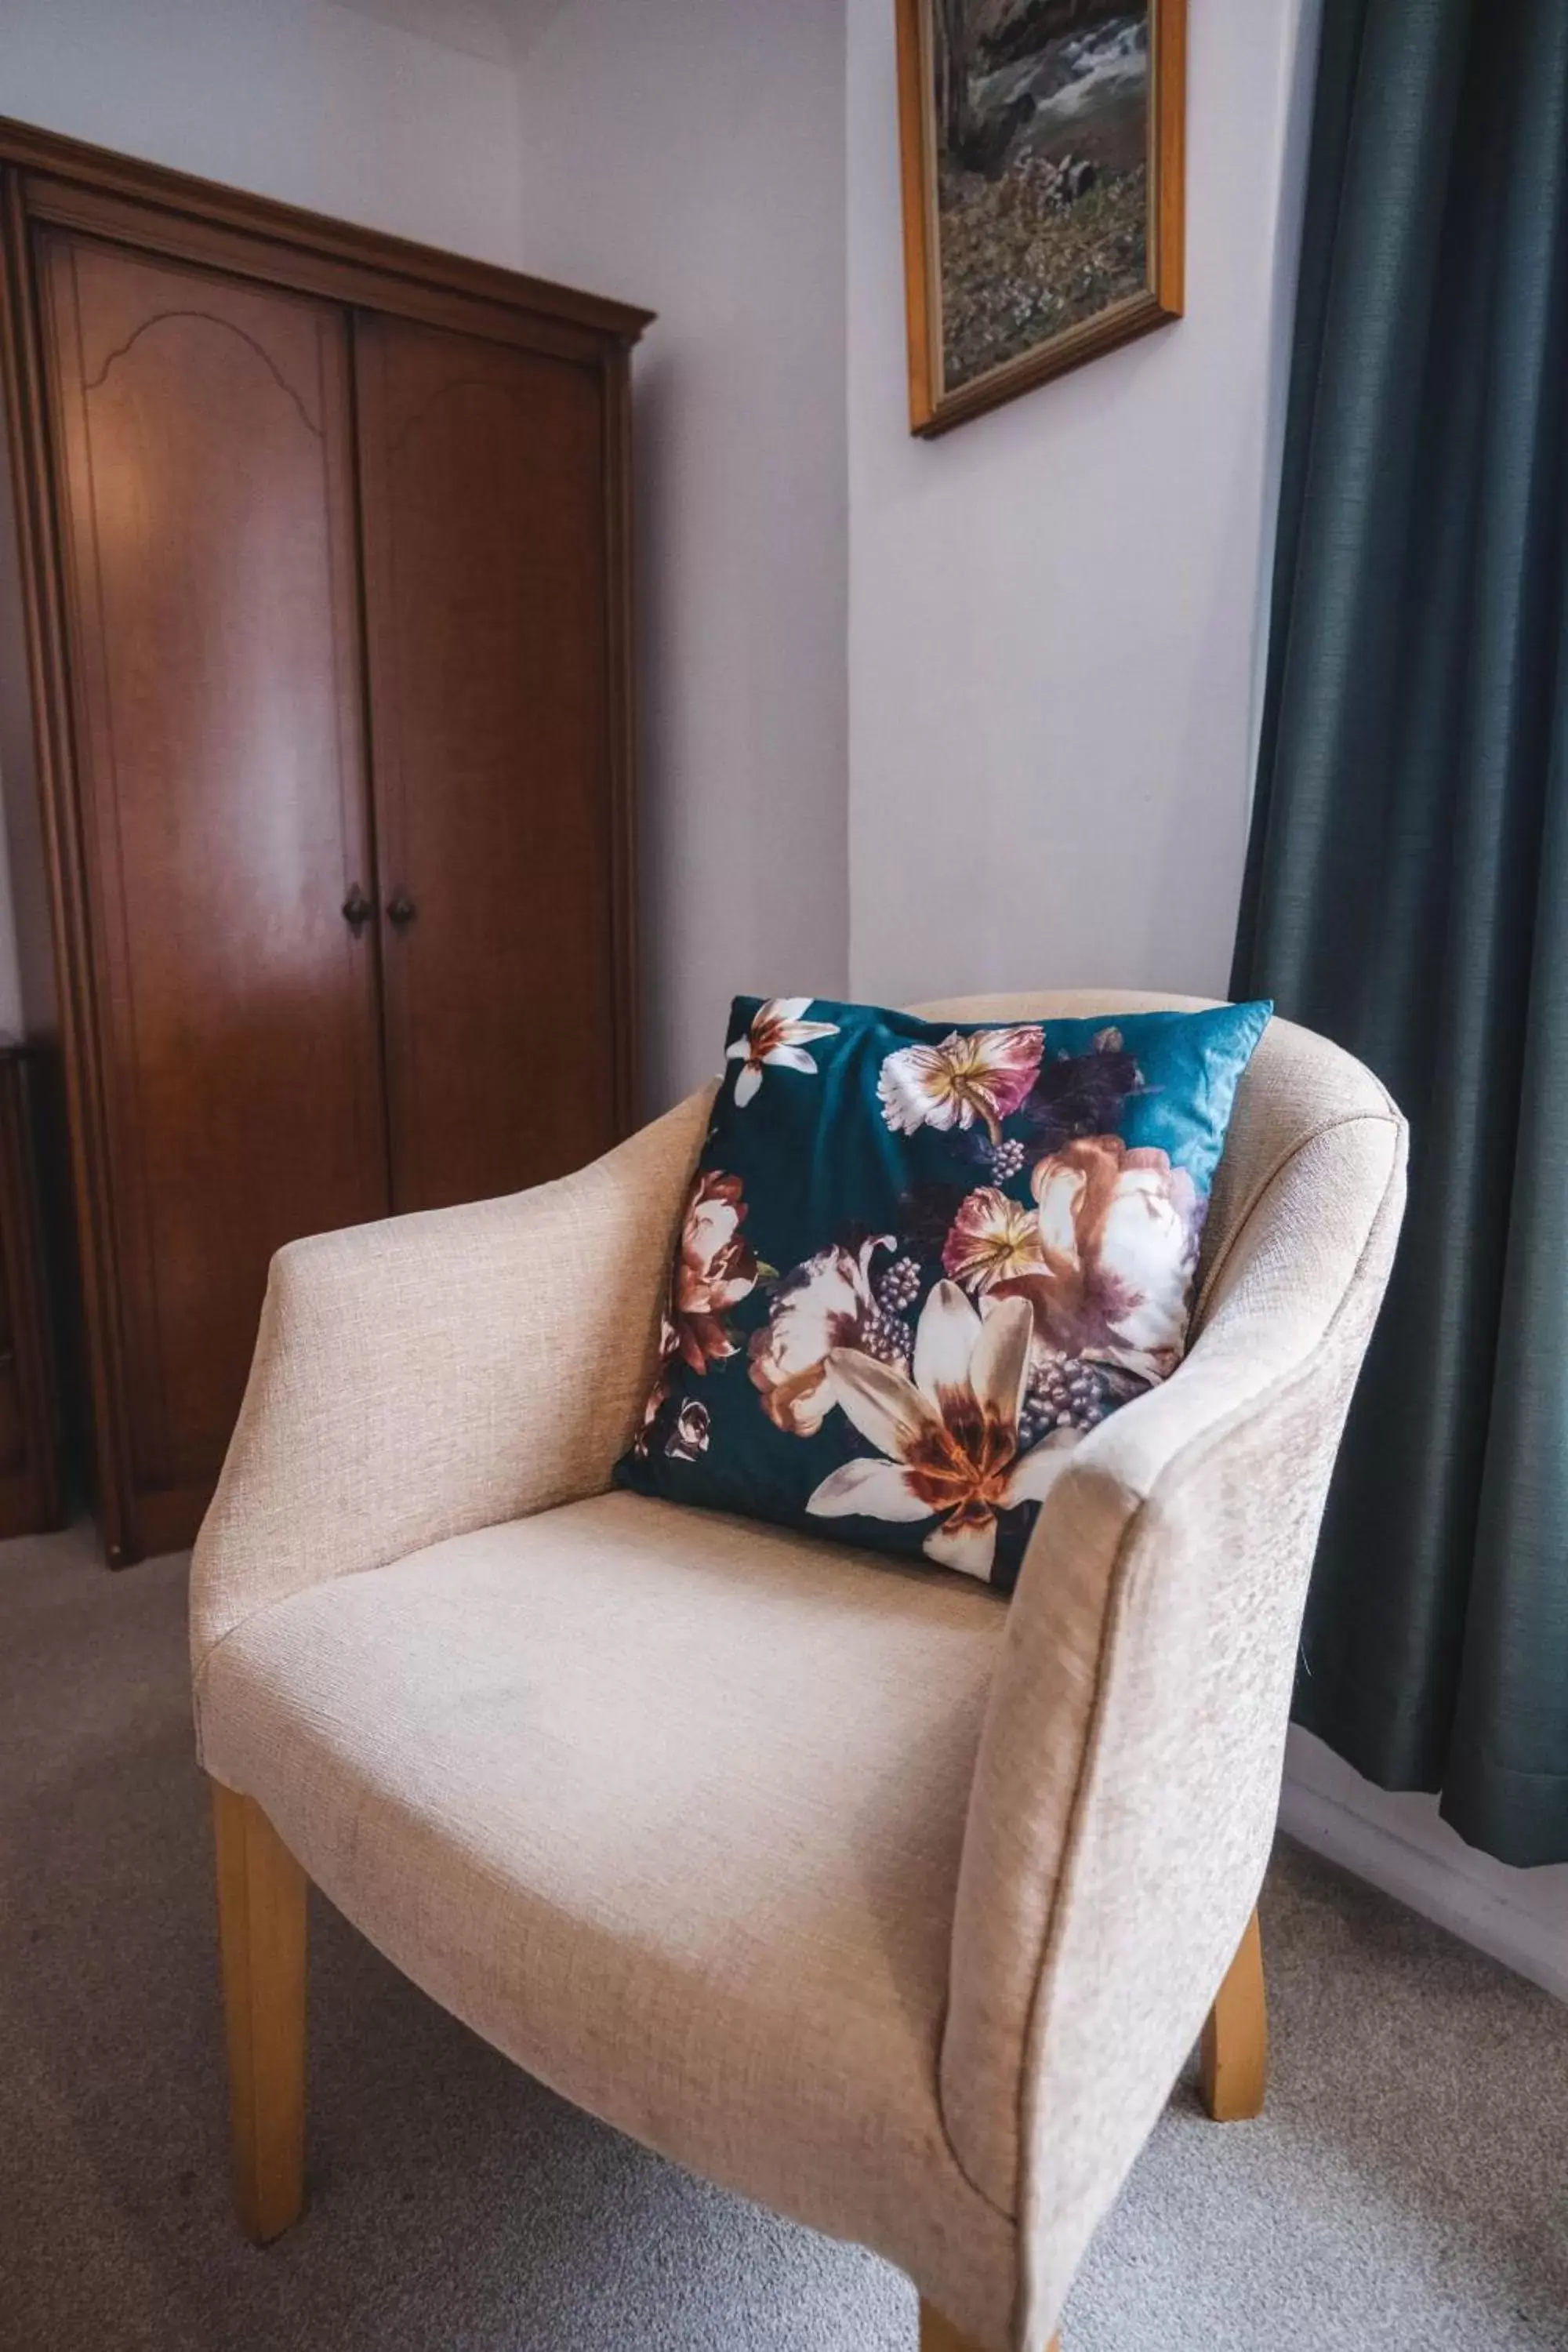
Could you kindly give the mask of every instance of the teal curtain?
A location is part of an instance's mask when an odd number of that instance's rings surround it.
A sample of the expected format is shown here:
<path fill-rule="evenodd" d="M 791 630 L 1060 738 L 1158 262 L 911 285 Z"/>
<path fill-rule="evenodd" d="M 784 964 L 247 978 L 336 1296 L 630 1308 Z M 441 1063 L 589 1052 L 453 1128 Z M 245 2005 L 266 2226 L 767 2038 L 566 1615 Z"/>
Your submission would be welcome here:
<path fill-rule="evenodd" d="M 1568 1861 L 1568 0 L 1325 0 L 1293 362 L 1258 787 L 1232 986 L 1341 1041 L 1382 1075 L 1412 1119 L 1411 1202 L 1394 1283 L 1356 1399 L 1324 1527 L 1303 1637 L 1295 1715 L 1371 1780 L 1391 1789 L 1441 1790 L 1443 1813 L 1469 1842 L 1516 1865 Z"/>

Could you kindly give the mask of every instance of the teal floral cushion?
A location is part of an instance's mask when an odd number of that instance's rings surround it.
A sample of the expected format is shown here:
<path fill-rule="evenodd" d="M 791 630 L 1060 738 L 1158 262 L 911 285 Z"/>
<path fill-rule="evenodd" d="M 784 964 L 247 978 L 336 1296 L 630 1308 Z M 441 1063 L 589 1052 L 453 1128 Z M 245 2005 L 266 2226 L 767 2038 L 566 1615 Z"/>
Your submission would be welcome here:
<path fill-rule="evenodd" d="M 660 1364 L 638 1436 L 616 1475 L 636 1491 L 752 1516 L 935 1562 L 1011 1590 L 1039 1503 L 1086 1432 L 1172 1372 L 1184 1346 L 1205 1213 L 1239 1077 L 1272 1012 L 1269 1004 L 1007 1025 L 930 1024 L 900 1013 L 817 1000 L 738 998 L 731 1015 L 724 1078 L 678 1238 L 662 1329 Z"/>

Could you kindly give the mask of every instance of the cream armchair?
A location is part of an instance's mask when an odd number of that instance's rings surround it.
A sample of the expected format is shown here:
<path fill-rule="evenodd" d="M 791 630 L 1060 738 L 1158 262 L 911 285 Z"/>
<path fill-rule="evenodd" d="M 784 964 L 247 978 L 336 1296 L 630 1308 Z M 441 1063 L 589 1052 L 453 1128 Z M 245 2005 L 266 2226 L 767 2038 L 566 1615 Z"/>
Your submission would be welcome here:
<path fill-rule="evenodd" d="M 921 2289 L 924 2345 L 1042 2352 L 1079 2263 L 1204 2025 L 1204 2086 L 1215 2113 L 1252 2113 L 1261 2095 L 1263 1993 L 1253 1908 L 1270 1845 L 1303 1589 L 1342 1422 L 1386 1276 L 1403 1203 L 1405 1127 L 1381 1087 L 1340 1050 L 1277 1020 L 1244 1078 L 1210 1218 L 1195 1342 L 1173 1378 L 1095 1430 L 1045 1502 L 1012 1605 L 965 1580 L 608 1489 L 649 1381 L 666 1261 L 711 1097 L 702 1092 L 581 1173 L 526 1194 L 302 1241 L 276 1260 L 244 1411 L 195 1558 L 191 1629 L 200 1755 L 214 1781 L 238 2210 L 258 2239 L 286 2229 L 302 2203 L 305 1876 L 429 1994 L 556 2091 L 698 2173 L 902 2264 Z M 971 1000 L 921 1009 L 941 1017 L 1011 1020 L 1194 1002 L 1100 993 Z"/>

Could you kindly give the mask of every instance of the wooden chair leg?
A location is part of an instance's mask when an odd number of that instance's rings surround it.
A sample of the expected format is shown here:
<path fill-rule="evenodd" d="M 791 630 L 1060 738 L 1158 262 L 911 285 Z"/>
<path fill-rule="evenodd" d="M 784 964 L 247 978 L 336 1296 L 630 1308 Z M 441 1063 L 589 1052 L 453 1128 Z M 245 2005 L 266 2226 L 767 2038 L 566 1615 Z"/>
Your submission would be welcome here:
<path fill-rule="evenodd" d="M 920 2304 L 919 2352 L 981 2352 L 978 2347 L 922 2297 Z M 1059 2336 L 1053 2336 L 1046 2352 L 1061 2352 Z"/>
<path fill-rule="evenodd" d="M 1268 2016 L 1259 1925 L 1255 1910 L 1205 2025 L 1200 2048 L 1200 2091 L 1209 2116 L 1218 2123 L 1251 2119 L 1262 2113 L 1268 2068 Z"/>
<path fill-rule="evenodd" d="M 297 2221 L 303 2204 L 307 1878 L 258 1805 L 214 1781 L 213 1785 L 221 1967 L 228 2054 L 234 2191 L 238 2218 L 251 2239 L 266 2244 Z"/>

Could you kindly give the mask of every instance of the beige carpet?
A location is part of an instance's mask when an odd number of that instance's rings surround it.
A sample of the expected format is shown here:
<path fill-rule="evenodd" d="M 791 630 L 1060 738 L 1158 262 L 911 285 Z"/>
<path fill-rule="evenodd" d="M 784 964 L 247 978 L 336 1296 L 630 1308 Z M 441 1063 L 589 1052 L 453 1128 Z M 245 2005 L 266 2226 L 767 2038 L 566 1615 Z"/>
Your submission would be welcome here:
<path fill-rule="evenodd" d="M 430 2005 L 323 1907 L 315 1916 L 310 2212 L 297 2231 L 263 2254 L 240 2242 L 227 2216 L 205 1794 L 191 1760 L 184 1689 L 182 1563 L 162 1561 L 110 1577 L 76 1536 L 0 1547 L 0 2346 L 12 2352 L 912 2352 L 915 2304 L 906 2283 L 870 2255 L 821 2240 L 697 2183 L 563 2105 Z M 1068 2352 L 1559 2352 L 1568 2347 L 1568 2010 L 1398 1908 L 1287 1847 L 1276 1861 L 1264 1911 L 1277 2026 L 1269 2114 L 1254 2126 L 1213 2127 L 1182 2088 L 1094 2249 L 1067 2318 Z"/>

